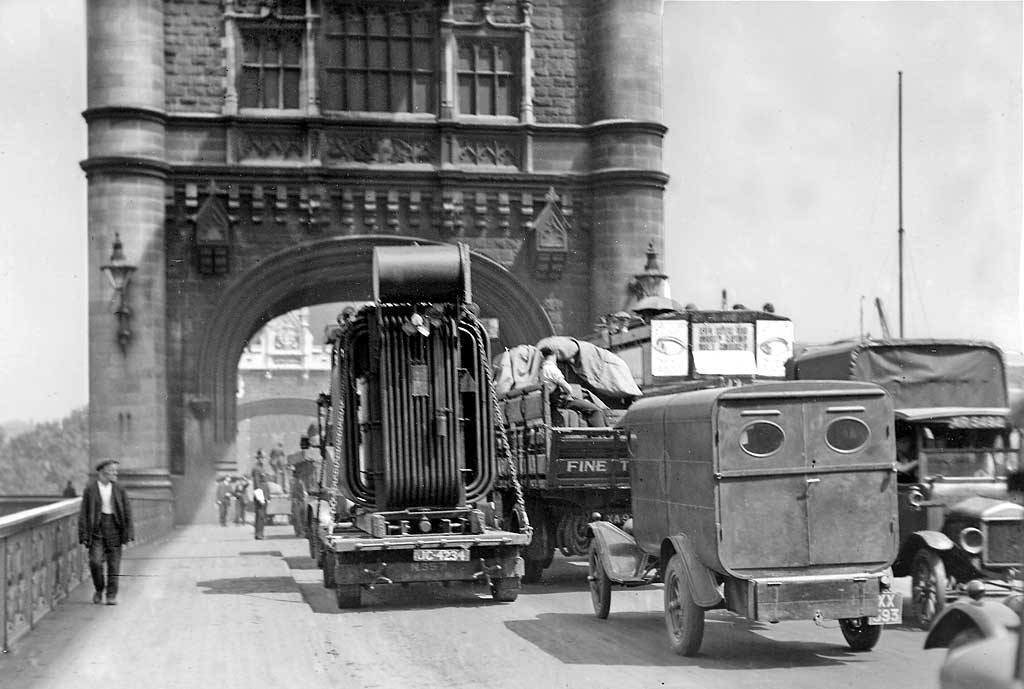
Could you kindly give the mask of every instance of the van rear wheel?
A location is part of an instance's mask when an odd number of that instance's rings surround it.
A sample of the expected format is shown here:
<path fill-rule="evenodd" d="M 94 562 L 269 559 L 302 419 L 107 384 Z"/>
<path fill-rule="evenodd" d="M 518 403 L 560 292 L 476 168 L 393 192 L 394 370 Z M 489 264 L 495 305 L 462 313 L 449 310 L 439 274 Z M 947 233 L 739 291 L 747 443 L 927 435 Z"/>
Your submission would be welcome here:
<path fill-rule="evenodd" d="M 611 582 L 603 566 L 597 544 L 596 539 L 591 542 L 589 550 L 589 574 L 588 578 L 592 603 L 595 615 L 598 619 L 606 619 L 610 613 Z"/>
<path fill-rule="evenodd" d="M 679 554 L 674 554 L 668 562 L 664 576 L 664 608 L 666 628 L 668 633 L 670 646 L 676 654 L 686 656 L 697 655 L 702 642 L 704 630 L 704 610 L 694 601 L 682 558 Z"/>
<path fill-rule="evenodd" d="M 839 620 L 841 630 L 846 641 L 850 648 L 855 651 L 869 651 L 876 645 L 880 637 L 882 625 L 869 625 L 867 617 L 861 617 Z"/>

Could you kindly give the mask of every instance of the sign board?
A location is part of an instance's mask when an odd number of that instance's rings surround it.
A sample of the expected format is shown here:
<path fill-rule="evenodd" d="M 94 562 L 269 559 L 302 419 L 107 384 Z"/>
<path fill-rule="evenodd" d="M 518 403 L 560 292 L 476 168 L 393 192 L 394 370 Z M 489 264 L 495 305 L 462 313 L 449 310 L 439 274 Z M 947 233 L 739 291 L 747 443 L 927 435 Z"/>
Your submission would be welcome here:
<path fill-rule="evenodd" d="M 757 344 L 756 354 L 757 364 L 757 372 L 758 376 L 785 377 L 785 364 L 793 355 L 793 347 L 794 331 L 792 321 L 784 320 L 760 320 L 756 322 Z"/>
<path fill-rule="evenodd" d="M 722 375 L 754 375 L 758 372 L 754 351 L 754 323 L 694 323 L 692 346 L 695 372 L 703 374 Z"/>
<path fill-rule="evenodd" d="M 687 376 L 689 372 L 689 335 L 688 322 L 684 320 L 658 320 L 651 320 L 651 376 Z"/>

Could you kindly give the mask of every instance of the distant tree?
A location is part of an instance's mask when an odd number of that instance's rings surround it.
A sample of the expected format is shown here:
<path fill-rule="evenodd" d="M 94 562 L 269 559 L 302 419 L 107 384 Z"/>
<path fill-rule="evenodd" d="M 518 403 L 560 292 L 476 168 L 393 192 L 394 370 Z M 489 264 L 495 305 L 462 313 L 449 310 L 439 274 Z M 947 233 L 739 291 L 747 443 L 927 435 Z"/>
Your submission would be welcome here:
<path fill-rule="evenodd" d="M 88 416 L 87 407 L 71 411 L 69 416 L 59 421 L 38 423 L 31 429 L 7 438 L 0 428 L 0 484 L 0 495 L 59 495 L 69 479 L 80 493 L 88 473 Z"/>

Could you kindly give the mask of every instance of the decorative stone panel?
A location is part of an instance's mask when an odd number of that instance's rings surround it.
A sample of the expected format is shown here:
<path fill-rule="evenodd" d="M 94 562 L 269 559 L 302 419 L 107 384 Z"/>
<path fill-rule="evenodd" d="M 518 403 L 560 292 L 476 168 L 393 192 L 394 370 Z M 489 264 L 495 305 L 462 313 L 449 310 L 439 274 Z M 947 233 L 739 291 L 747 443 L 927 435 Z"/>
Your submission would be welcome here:
<path fill-rule="evenodd" d="M 295 130 L 270 130 L 255 129 L 251 130 L 235 130 L 235 158 L 239 163 L 268 162 L 274 163 L 289 162 L 305 162 L 307 158 L 306 151 L 306 137 L 303 131 Z"/>
<path fill-rule="evenodd" d="M 508 136 L 461 134 L 454 138 L 453 147 L 454 163 L 458 165 L 483 166 L 491 166 L 511 168 L 521 168 L 523 159 L 521 138 L 513 135 Z"/>
<path fill-rule="evenodd" d="M 404 134 L 400 136 L 384 134 L 371 134 L 363 132 L 352 133 L 336 130 L 320 132 L 314 154 L 318 158 L 326 165 L 367 164 L 378 164 L 387 165 L 412 163 L 417 164 L 435 164 L 438 159 L 436 143 L 428 135 Z"/>

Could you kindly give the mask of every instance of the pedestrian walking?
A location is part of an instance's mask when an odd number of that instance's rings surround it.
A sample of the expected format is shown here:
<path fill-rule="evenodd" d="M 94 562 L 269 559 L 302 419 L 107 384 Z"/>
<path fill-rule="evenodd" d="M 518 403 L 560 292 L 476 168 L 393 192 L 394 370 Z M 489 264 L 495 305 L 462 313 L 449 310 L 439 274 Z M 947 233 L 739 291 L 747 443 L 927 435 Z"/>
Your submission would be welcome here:
<path fill-rule="evenodd" d="M 221 526 L 226 526 L 227 522 L 227 517 L 233 494 L 233 488 L 231 484 L 231 479 L 229 475 L 223 475 L 218 482 L 216 493 L 216 498 L 219 511 L 219 522 Z"/>
<path fill-rule="evenodd" d="M 271 451 L 269 456 L 270 468 L 275 480 L 281 487 L 284 492 L 288 493 L 288 463 L 286 454 L 283 447 L 283 444 L 279 442 Z"/>
<path fill-rule="evenodd" d="M 246 494 L 249 483 L 245 477 L 241 476 L 237 476 L 234 480 L 233 485 L 233 493 L 236 503 L 235 524 L 246 524 Z"/>
<path fill-rule="evenodd" d="M 264 537 L 264 529 L 266 517 L 267 487 L 265 482 L 256 485 L 253 491 L 254 519 L 254 535 L 256 540 L 262 540 Z"/>
<path fill-rule="evenodd" d="M 107 605 L 117 605 L 122 545 L 134 540 L 133 524 L 130 504 L 126 491 L 117 483 L 118 471 L 118 461 L 105 459 L 96 465 L 97 478 L 89 481 L 83 492 L 78 522 L 79 542 L 88 549 L 89 568 L 94 587 L 93 604 L 101 604 L 105 592 Z"/>
<path fill-rule="evenodd" d="M 67 483 L 62 492 L 62 496 L 72 498 L 77 497 L 77 493 L 75 489 L 71 480 L 69 479 Z"/>
<path fill-rule="evenodd" d="M 253 496 L 255 539 L 262 539 L 266 515 L 266 504 L 269 494 L 267 467 L 264 462 L 265 458 L 263 450 L 259 449 L 256 454 L 255 463 L 251 472 Z"/>

